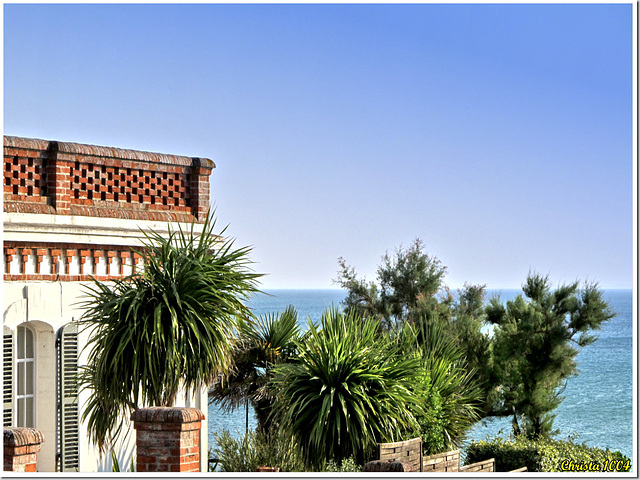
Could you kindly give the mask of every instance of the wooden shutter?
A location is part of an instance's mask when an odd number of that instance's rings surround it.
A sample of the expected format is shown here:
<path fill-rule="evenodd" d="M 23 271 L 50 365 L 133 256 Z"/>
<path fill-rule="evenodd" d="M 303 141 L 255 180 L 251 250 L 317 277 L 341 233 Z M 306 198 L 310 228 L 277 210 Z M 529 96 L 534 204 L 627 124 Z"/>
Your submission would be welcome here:
<path fill-rule="evenodd" d="M 79 471 L 79 420 L 78 397 L 78 326 L 73 321 L 59 329 L 56 341 L 58 353 L 58 465 L 60 472 Z"/>
<path fill-rule="evenodd" d="M 13 333 L 11 329 L 3 325 L 3 427 L 9 427 L 13 425 L 13 408 L 14 386 L 14 352 Z"/>

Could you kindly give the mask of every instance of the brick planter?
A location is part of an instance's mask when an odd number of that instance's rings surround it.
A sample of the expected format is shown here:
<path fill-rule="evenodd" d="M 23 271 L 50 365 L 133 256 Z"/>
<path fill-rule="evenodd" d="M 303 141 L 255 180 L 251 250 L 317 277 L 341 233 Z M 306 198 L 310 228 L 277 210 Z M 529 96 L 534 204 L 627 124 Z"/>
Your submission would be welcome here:
<path fill-rule="evenodd" d="M 3 432 L 4 450 L 4 471 L 21 472 L 36 472 L 37 453 L 41 448 L 41 443 L 44 442 L 44 436 L 39 430 L 32 428 L 5 427 Z"/>
<path fill-rule="evenodd" d="M 136 432 L 137 459 L 136 468 L 137 472 L 200 472 L 199 446 L 201 421 L 205 418 L 203 413 L 199 410 L 194 408 L 172 407 L 152 407 L 136 410 L 131 416 Z"/>

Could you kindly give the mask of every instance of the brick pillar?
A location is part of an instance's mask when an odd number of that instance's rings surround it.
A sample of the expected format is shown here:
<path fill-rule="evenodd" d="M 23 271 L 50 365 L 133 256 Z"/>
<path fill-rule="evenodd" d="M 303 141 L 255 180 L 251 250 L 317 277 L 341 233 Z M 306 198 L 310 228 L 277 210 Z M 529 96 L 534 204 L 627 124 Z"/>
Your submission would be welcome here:
<path fill-rule="evenodd" d="M 37 453 L 41 448 L 41 443 L 44 442 L 44 436 L 39 430 L 32 428 L 5 427 L 3 436 L 4 446 L 4 471 L 21 472 L 36 472 Z"/>
<path fill-rule="evenodd" d="M 50 152 L 47 162 L 46 176 L 47 180 L 47 194 L 49 197 L 52 205 L 56 210 L 57 214 L 70 215 L 71 187 L 71 168 L 72 162 L 76 160 L 72 155 L 65 153 L 57 152 L 57 143 Z"/>
<path fill-rule="evenodd" d="M 204 222 L 209 208 L 209 200 L 210 192 L 209 177 L 215 165 L 213 162 L 207 159 L 194 158 L 191 170 L 190 191 L 191 204 L 193 214 L 199 222 Z"/>
<path fill-rule="evenodd" d="M 136 410 L 131 416 L 136 432 L 137 461 L 136 468 L 137 472 L 200 472 L 199 446 L 201 421 L 205 418 L 203 413 L 199 410 L 194 408 L 174 407 L 150 407 Z"/>

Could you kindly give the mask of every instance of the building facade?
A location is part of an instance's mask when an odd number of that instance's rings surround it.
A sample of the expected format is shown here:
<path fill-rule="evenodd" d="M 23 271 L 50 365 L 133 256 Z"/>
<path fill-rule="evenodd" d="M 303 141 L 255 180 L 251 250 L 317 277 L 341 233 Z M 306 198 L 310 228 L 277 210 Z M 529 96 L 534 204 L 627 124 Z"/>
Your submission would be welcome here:
<path fill-rule="evenodd" d="M 34 427 L 43 433 L 45 440 L 38 458 L 38 471 L 68 471 L 93 472 L 111 470 L 111 456 L 101 457 L 88 440 L 81 416 L 90 392 L 78 391 L 76 377 L 78 370 L 86 361 L 86 336 L 74 323 L 83 314 L 78 304 L 91 277 L 104 281 L 123 277 L 143 267 L 138 249 L 145 231 L 168 233 L 168 224 L 203 224 L 209 208 L 209 176 L 215 166 L 211 160 L 73 143 L 4 136 L 3 253 L 3 426 Z M 207 391 L 182 393 L 176 406 L 197 407 L 206 415 L 200 435 L 201 471 L 207 471 Z M 135 432 L 130 427 L 117 446 L 116 452 L 120 465 L 129 465 L 135 449 Z"/>

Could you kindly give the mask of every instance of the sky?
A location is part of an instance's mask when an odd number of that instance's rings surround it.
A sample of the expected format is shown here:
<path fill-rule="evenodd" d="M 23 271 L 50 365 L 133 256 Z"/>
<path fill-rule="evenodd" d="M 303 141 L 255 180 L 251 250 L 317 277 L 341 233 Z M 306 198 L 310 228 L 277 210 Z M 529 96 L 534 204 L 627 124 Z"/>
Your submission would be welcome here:
<path fill-rule="evenodd" d="M 465 282 L 495 288 L 519 288 L 530 271 L 547 274 L 554 285 L 580 280 L 597 281 L 602 288 L 631 288 L 633 279 L 633 12 L 631 4 L 354 4 L 193 4 L 189 5 L 151 4 L 4 4 L 4 134 L 210 158 L 217 164 L 211 176 L 211 195 L 219 223 L 239 246 L 249 245 L 264 288 L 335 288 L 339 256 L 368 280 L 374 280 L 381 256 L 420 237 L 427 253 L 447 266 L 446 284 L 459 289 Z"/>

